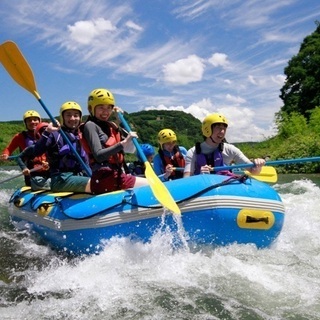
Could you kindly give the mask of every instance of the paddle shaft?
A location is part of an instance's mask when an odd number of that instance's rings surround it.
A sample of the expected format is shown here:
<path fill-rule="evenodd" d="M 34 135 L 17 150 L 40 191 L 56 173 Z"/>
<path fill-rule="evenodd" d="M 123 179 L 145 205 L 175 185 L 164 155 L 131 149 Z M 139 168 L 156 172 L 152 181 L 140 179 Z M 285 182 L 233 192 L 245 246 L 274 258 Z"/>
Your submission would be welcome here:
<path fill-rule="evenodd" d="M 74 147 L 70 140 L 62 129 L 59 130 L 64 140 L 69 146 L 71 150 L 81 164 L 83 169 L 84 169 L 89 177 L 91 177 L 92 173 L 91 169 L 87 166 Z M 38 100 L 41 105 L 49 117 L 53 124 L 57 125 L 57 122 L 43 102 L 40 96 Z"/>
<path fill-rule="evenodd" d="M 7 182 L 19 177 L 25 175 L 22 172 L 14 176 L 8 178 L 4 180 L 0 181 L 0 184 Z M 42 168 L 42 166 L 38 167 L 36 167 L 32 169 L 30 169 L 30 173 L 34 172 L 35 171 L 41 170 Z"/>
<path fill-rule="evenodd" d="M 135 146 L 140 157 L 144 163 L 146 168 L 145 173 L 146 178 L 154 195 L 161 205 L 176 214 L 182 214 L 178 206 L 172 197 L 169 191 L 163 183 L 158 177 L 151 166 L 137 140 L 134 136 L 132 139 Z M 118 111 L 118 116 L 120 120 L 126 131 L 130 132 L 131 130 L 122 113 Z"/>
<path fill-rule="evenodd" d="M 281 160 L 268 161 L 264 164 L 267 166 L 277 165 L 292 164 L 297 163 L 312 162 L 316 162 L 320 161 L 320 157 L 313 157 L 309 158 L 299 158 L 295 159 Z M 222 166 L 214 167 L 214 171 L 227 170 L 239 168 L 248 168 L 256 166 L 253 164 L 255 163 L 249 163 L 245 164 L 239 164 L 228 166 Z"/>
<path fill-rule="evenodd" d="M 140 145 L 137 140 L 137 138 L 133 137 L 132 140 L 135 146 L 140 157 L 144 163 L 148 161 Z M 123 125 L 125 130 L 129 133 L 131 130 L 130 126 L 128 124 L 125 120 L 121 112 L 118 112 L 118 116 L 120 120 Z"/>

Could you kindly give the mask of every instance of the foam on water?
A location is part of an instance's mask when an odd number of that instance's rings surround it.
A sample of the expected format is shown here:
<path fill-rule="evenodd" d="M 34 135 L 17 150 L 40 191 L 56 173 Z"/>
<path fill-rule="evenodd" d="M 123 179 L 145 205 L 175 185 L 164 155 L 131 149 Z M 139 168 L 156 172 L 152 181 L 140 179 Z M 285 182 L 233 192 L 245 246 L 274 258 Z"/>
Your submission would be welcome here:
<path fill-rule="evenodd" d="M 27 267 L 23 268 L 18 264 L 10 273 L 11 277 L 10 281 L 0 283 L 0 287 L 5 287 L 9 295 L 2 295 L 0 302 L 1 319 L 213 319 L 283 319 L 291 317 L 297 319 L 320 319 L 320 273 L 319 236 L 320 220 L 319 208 L 320 202 L 320 188 L 309 180 L 300 180 L 275 186 L 283 199 L 286 209 L 286 217 L 284 227 L 278 239 L 270 249 L 257 250 L 253 245 L 234 245 L 212 249 L 207 247 L 193 248 L 188 247 L 181 221 L 177 220 L 179 233 L 175 235 L 162 224 L 150 243 L 144 244 L 116 237 L 107 242 L 105 250 L 99 255 L 72 259 L 60 256 L 28 235 L 21 233 L 4 232 L 7 237 L 13 241 L 14 255 L 23 257 L 22 261 L 27 261 Z M 0 205 L 8 198 L 10 193 L 0 190 Z M 178 237 L 182 246 L 172 248 Z M 20 292 L 14 299 L 10 299 L 16 290 Z"/>

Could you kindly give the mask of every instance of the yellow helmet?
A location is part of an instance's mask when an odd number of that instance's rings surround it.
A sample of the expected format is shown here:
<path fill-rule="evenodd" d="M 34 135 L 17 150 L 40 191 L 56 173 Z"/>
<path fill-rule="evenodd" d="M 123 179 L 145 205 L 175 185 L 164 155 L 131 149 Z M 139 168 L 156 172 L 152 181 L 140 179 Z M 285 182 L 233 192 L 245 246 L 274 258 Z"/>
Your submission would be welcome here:
<path fill-rule="evenodd" d="M 80 113 L 80 120 L 81 122 L 82 114 L 82 110 L 80 106 L 77 102 L 71 101 L 66 101 L 60 108 L 60 124 L 63 125 L 63 112 L 65 112 L 67 110 L 78 110 Z"/>
<path fill-rule="evenodd" d="M 99 105 L 115 105 L 115 100 L 112 93 L 109 91 L 105 89 L 95 89 L 89 94 L 88 101 L 88 110 L 91 115 L 94 115 L 94 111 L 96 106 Z"/>
<path fill-rule="evenodd" d="M 39 118 L 39 122 L 41 122 L 41 118 L 39 113 L 34 110 L 29 110 L 25 112 L 23 116 L 23 121 L 26 122 L 24 121 L 28 118 L 35 117 Z"/>
<path fill-rule="evenodd" d="M 202 132 L 205 137 L 210 137 L 212 134 L 212 125 L 214 124 L 221 123 L 226 125 L 227 126 L 228 126 L 228 122 L 226 118 L 221 114 L 217 113 L 213 113 L 205 117 L 202 123 Z"/>
<path fill-rule="evenodd" d="M 175 132 L 170 129 L 162 129 L 158 134 L 158 139 L 159 143 L 161 146 L 165 143 L 176 141 L 177 141 L 177 138 Z"/>

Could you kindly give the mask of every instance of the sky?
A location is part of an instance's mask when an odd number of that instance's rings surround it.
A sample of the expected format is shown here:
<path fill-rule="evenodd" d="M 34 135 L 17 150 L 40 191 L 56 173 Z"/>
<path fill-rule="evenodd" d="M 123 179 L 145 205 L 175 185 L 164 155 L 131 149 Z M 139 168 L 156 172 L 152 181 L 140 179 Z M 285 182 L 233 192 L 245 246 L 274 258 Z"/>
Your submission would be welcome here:
<path fill-rule="evenodd" d="M 119 1 L 103 0 L 11 0 L 0 0 L 0 18 L 1 22 L 0 43 L 10 40 L 16 43 L 27 60 L 33 72 L 38 92 L 42 100 L 52 115 L 57 117 L 61 105 L 67 101 L 76 101 L 81 105 L 84 114 L 88 114 L 87 99 L 90 92 L 97 88 L 106 88 L 114 94 L 117 105 L 129 113 L 152 109 L 185 111 L 202 121 L 206 115 L 216 112 L 224 114 L 229 123 L 227 138 L 228 142 L 262 141 L 276 134 L 275 115 L 283 105 L 279 95 L 285 80 L 284 69 L 291 58 L 299 52 L 302 41 L 316 29 L 315 21 L 320 19 L 320 1 L 316 0 L 126 0 Z M 30 109 L 38 111 L 43 117 L 47 117 L 45 111 L 33 95 L 13 81 L 4 68 L 0 66 L 0 121 L 21 120 L 24 112 Z"/>

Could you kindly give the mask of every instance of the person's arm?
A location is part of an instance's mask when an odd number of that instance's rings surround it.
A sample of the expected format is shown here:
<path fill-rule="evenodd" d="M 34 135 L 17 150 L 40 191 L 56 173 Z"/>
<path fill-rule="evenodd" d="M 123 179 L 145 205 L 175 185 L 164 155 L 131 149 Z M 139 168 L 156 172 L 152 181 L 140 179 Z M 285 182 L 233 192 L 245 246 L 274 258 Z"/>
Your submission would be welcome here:
<path fill-rule="evenodd" d="M 248 168 L 246 169 L 253 174 L 258 174 L 261 172 L 261 168 L 265 165 L 265 160 L 260 158 L 255 159 L 252 161 L 244 155 L 244 153 L 238 148 L 233 145 L 229 144 L 225 144 L 224 147 L 223 156 L 225 164 L 229 165 L 233 162 L 236 164 L 254 163 L 255 165 L 254 167 Z"/>
<path fill-rule="evenodd" d="M 18 133 L 13 137 L 11 141 L 3 151 L 0 158 L 5 160 L 17 149 L 23 150 L 25 147 L 25 141 L 22 133 Z"/>
<path fill-rule="evenodd" d="M 36 145 L 32 145 L 26 148 L 20 153 L 19 157 L 16 158 L 16 160 L 18 164 L 22 171 L 28 168 L 23 160 L 23 159 L 27 159 L 34 158 L 34 146 Z"/>
<path fill-rule="evenodd" d="M 254 174 L 258 175 L 261 171 L 262 167 L 264 166 L 266 162 L 265 159 L 261 158 L 255 158 L 257 159 L 253 159 L 253 162 L 255 165 L 256 166 L 246 169 L 253 174 Z"/>
<path fill-rule="evenodd" d="M 194 147 L 190 149 L 189 149 L 185 157 L 185 164 L 184 173 L 183 177 L 188 177 L 193 175 L 195 166 L 195 160 L 194 155 L 195 151 L 195 147 Z"/>
<path fill-rule="evenodd" d="M 90 121 L 84 125 L 83 134 L 87 142 L 93 156 L 96 162 L 100 163 L 108 160 L 110 156 L 111 156 L 123 150 L 123 144 L 120 142 L 110 147 L 106 148 L 102 146 L 99 136 L 105 136 L 105 140 L 107 137 L 99 127 L 94 123 Z"/>
<path fill-rule="evenodd" d="M 40 138 L 34 145 L 33 152 L 33 156 L 39 156 L 45 153 L 47 149 L 48 150 L 49 150 L 50 146 L 54 144 L 51 142 L 55 140 L 54 139 L 53 134 L 52 134 L 48 131 L 45 130 L 42 134 Z"/>

